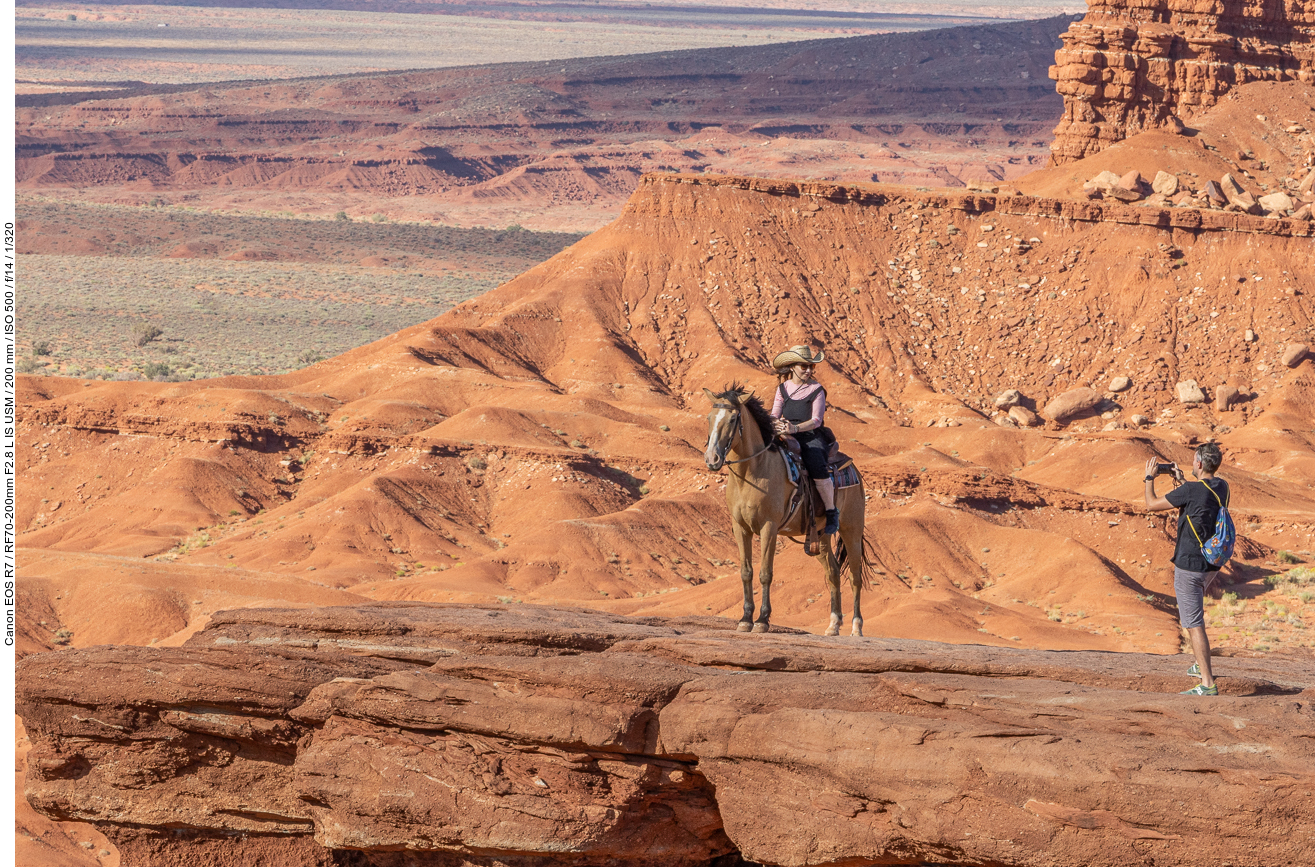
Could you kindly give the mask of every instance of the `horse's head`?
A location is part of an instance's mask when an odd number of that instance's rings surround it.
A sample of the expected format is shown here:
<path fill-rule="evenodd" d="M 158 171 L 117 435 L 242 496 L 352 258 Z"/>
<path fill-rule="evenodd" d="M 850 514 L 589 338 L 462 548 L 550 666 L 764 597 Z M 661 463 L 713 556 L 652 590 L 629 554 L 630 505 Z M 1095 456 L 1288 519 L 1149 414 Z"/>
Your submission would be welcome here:
<path fill-rule="evenodd" d="M 705 387 L 704 392 L 712 404 L 712 410 L 708 415 L 709 433 L 705 454 L 705 462 L 710 470 L 717 471 L 725 464 L 727 453 L 739 434 L 742 425 L 741 412 L 741 405 L 751 397 L 751 393 L 742 393 L 735 389 L 731 389 L 721 394 L 715 393 Z"/>

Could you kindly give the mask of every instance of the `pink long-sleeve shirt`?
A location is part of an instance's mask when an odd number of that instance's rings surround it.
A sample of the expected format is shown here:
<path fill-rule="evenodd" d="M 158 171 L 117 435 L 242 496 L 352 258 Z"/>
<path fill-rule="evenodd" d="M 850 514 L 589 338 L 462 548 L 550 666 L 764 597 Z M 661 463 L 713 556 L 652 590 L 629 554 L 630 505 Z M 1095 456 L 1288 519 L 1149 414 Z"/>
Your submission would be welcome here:
<path fill-rule="evenodd" d="M 785 382 L 784 389 L 791 399 L 798 399 L 807 396 L 808 389 L 817 389 L 812 401 L 812 414 L 810 420 L 813 425 L 811 429 L 815 430 L 822 427 L 825 405 L 825 395 L 824 390 L 818 383 L 808 383 L 797 387 L 791 382 Z M 782 389 L 778 388 L 775 392 L 775 396 L 771 414 L 775 418 L 782 418 L 784 401 L 782 395 Z"/>

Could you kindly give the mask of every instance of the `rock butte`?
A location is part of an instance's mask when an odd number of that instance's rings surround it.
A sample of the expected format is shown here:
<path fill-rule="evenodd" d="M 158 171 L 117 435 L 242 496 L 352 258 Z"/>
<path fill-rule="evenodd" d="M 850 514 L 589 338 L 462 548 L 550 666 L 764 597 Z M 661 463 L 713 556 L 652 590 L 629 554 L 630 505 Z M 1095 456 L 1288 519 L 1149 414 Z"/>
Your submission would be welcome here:
<path fill-rule="evenodd" d="M 797 635 L 740 636 L 716 618 L 630 619 L 575 609 L 401 604 L 221 612 L 181 648 L 100 647 L 27 657 L 19 666 L 19 708 L 33 738 L 26 797 L 47 815 L 92 822 L 117 844 L 125 864 L 152 867 L 198 861 L 231 865 L 427 864 L 684 865 L 753 862 L 784 865 L 947 862 L 1076 867 L 1157 863 L 1192 865 L 1301 864 L 1315 828 L 1306 790 L 1315 776 L 1315 663 L 1290 659 L 1221 661 L 1225 699 L 1187 699 L 1171 694 L 1189 681 L 1178 658 L 960 647 L 886 639 L 857 642 Z"/>
<path fill-rule="evenodd" d="M 1246 4 L 1203 3 L 1198 0 L 1088 0 L 1088 13 L 1061 36 L 1064 44 L 1049 72 L 1064 100 L 1064 116 L 1055 132 L 1051 162 L 1061 164 L 1093 154 L 1116 142 L 1145 131 L 1182 129 L 1236 87 L 1258 81 L 1315 83 L 1315 4 L 1308 0 L 1267 0 Z"/>

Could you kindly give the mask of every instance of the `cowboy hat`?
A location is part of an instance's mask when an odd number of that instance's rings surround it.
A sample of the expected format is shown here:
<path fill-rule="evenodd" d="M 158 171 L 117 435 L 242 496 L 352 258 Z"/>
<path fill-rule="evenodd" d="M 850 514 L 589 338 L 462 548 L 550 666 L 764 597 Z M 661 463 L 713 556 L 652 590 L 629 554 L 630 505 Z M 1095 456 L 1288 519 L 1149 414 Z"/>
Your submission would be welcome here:
<path fill-rule="evenodd" d="M 813 351 L 810 346 L 796 345 L 778 355 L 772 361 L 773 368 L 777 370 L 798 364 L 816 365 L 824 360 L 824 354 L 821 350 Z"/>

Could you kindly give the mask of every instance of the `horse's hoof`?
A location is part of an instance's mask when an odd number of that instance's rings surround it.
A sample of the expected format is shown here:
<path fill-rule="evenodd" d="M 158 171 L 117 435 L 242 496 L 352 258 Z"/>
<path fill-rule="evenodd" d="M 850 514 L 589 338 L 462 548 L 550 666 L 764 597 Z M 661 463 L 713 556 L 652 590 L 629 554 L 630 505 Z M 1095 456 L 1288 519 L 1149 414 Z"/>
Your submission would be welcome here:
<path fill-rule="evenodd" d="M 839 636 L 839 628 L 836 626 L 829 626 L 824 634 L 827 636 Z"/>
<path fill-rule="evenodd" d="M 851 637 L 863 637 L 863 628 L 861 622 L 854 622 L 852 629 Z"/>
<path fill-rule="evenodd" d="M 749 632 L 755 630 L 755 626 L 751 622 L 745 621 L 740 621 L 737 626 L 737 632 Z"/>
<path fill-rule="evenodd" d="M 752 627 L 752 632 L 757 633 L 766 633 L 770 632 L 770 624 L 766 622 L 755 622 Z"/>

